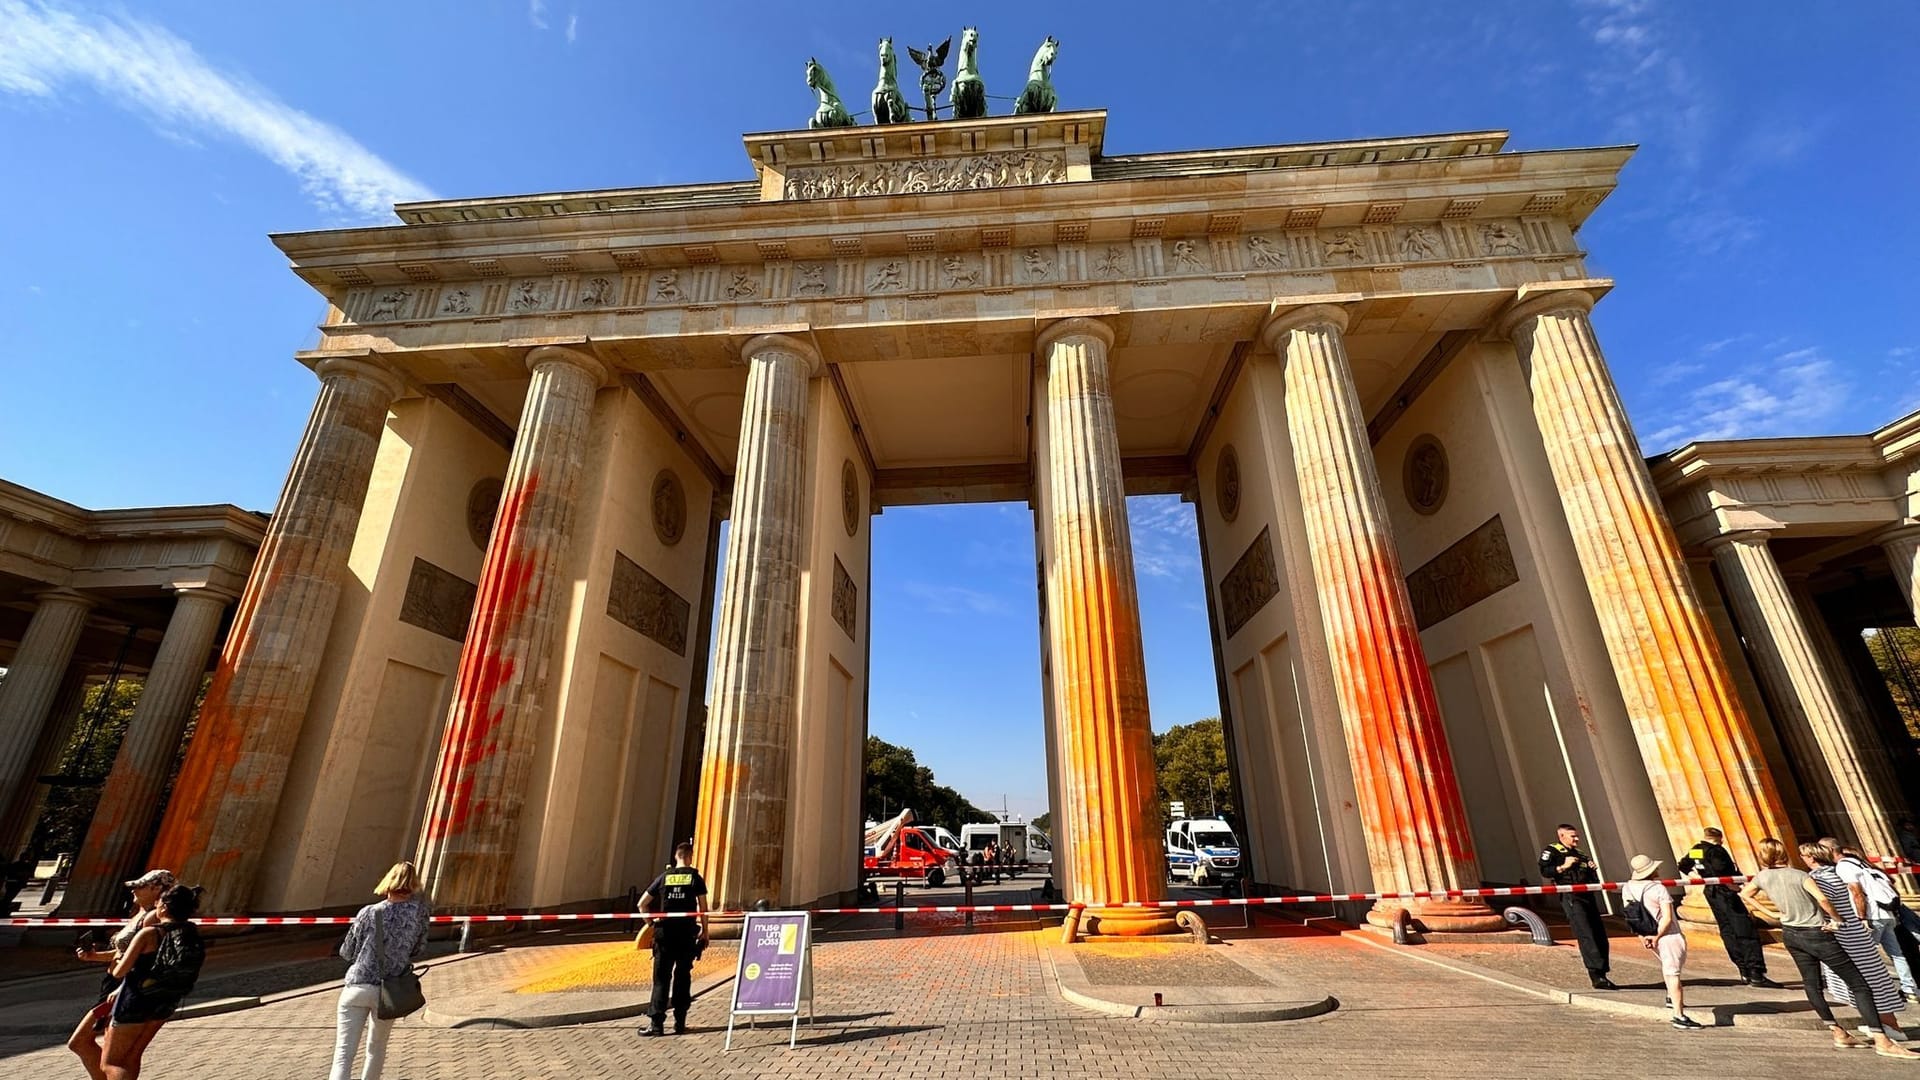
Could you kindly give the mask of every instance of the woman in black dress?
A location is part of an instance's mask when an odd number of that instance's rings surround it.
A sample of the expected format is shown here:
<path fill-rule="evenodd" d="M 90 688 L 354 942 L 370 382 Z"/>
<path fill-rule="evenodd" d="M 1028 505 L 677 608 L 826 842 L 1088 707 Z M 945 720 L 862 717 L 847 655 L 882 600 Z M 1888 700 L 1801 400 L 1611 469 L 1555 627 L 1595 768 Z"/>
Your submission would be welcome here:
<path fill-rule="evenodd" d="M 197 974 L 199 957 L 204 953 L 192 920 L 198 909 L 200 889 L 176 885 L 161 898 L 157 923 L 141 931 L 111 970 L 122 982 L 114 995 L 111 1019 L 104 1044 L 103 1070 L 107 1080 L 137 1080 L 143 1054 L 162 1025 L 174 1014 L 187 990 L 178 986 L 173 972 L 163 970 L 163 949 L 174 956 L 192 956 L 193 974 Z"/>

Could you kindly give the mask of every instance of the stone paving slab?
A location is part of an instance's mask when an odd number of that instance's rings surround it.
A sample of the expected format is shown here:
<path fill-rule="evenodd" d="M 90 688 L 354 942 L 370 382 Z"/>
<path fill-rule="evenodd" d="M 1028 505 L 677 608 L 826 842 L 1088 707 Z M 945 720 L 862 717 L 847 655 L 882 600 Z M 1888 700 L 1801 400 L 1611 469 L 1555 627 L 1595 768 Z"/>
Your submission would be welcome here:
<path fill-rule="evenodd" d="M 1082 942 L 1072 945 L 1048 943 L 1044 955 L 1065 1001 L 1114 1016 L 1192 1023 L 1249 1023 L 1294 1020 L 1322 1014 L 1337 1007 L 1333 996 L 1276 970 L 1257 971 L 1258 960 L 1250 956 L 1253 965 L 1237 962 L 1232 945 Z"/>

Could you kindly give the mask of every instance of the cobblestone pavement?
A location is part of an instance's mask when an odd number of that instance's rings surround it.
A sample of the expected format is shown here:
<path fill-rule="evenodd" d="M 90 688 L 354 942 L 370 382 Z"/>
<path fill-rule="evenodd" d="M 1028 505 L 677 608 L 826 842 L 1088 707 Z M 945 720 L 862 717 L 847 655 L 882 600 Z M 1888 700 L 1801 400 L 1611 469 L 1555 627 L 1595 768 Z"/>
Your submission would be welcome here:
<path fill-rule="evenodd" d="M 1055 931 L 966 932 L 949 927 L 932 935 L 896 937 L 890 929 L 824 933 L 817 946 L 819 1022 L 802 1028 L 799 1049 L 785 1049 L 785 1028 L 762 1027 L 736 1036 L 736 1052 L 721 1055 L 728 989 L 723 986 L 694 1004 L 690 1035 L 643 1041 L 632 1020 L 560 1030 L 446 1031 L 403 1020 L 391 1040 L 388 1076 L 406 1080 L 681 1075 L 740 1077 L 1097 1077 L 1498 1077 L 1591 1076 L 1713 1060 L 1736 1061 L 1747 1076 L 1920 1074 L 1920 1065 L 1881 1060 L 1862 1050 L 1837 1055 L 1819 1033 L 1729 1028 L 1685 1034 L 1660 1023 L 1570 1008 L 1344 938 L 1297 930 L 1259 938 L 1233 934 L 1218 948 L 1257 955 L 1336 995 L 1341 1008 L 1316 1020 L 1244 1025 L 1184 1025 L 1099 1016 L 1067 1004 L 1054 993 L 1041 946 Z M 164 1031 L 146 1056 L 149 1077 L 242 1078 L 322 1075 L 332 1047 L 334 994 L 322 989 L 250 1010 L 180 1023 Z M 546 934 L 489 954 L 440 960 L 425 982 L 431 995 L 509 986 L 597 944 Z M 81 1075 L 55 1037 L 0 1037 L 0 1073 L 35 1078 Z"/>

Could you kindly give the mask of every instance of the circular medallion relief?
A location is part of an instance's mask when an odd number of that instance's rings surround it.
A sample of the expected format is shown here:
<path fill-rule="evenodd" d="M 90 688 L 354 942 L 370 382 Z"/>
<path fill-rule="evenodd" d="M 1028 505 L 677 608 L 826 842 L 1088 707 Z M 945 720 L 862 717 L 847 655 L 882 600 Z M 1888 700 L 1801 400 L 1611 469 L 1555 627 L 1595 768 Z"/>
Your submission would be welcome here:
<path fill-rule="evenodd" d="M 678 543 L 683 536 L 686 523 L 686 500 L 682 483 L 671 469 L 662 469 L 655 477 L 651 492 L 651 503 L 653 522 L 657 537 L 665 545 L 670 547 Z"/>
<path fill-rule="evenodd" d="M 1449 487 L 1450 468 L 1444 448 L 1435 436 L 1428 434 L 1417 437 L 1407 452 L 1403 475 L 1405 497 L 1415 511 L 1424 515 L 1434 514 L 1445 501 Z"/>
<path fill-rule="evenodd" d="M 858 479 L 854 464 L 849 459 L 843 462 L 842 477 L 842 495 L 843 523 L 849 537 L 857 536 L 860 513 L 860 495 Z"/>
<path fill-rule="evenodd" d="M 466 506 L 466 522 L 471 541 L 482 551 L 486 550 L 494 520 L 497 513 L 503 490 L 503 480 L 496 478 L 486 478 L 476 482 L 470 490 Z"/>
<path fill-rule="evenodd" d="M 1220 513 L 1224 521 L 1231 523 L 1237 516 L 1241 491 L 1240 470 L 1235 449 L 1229 444 L 1223 450 L 1218 460 L 1216 472 L 1216 497 Z"/>

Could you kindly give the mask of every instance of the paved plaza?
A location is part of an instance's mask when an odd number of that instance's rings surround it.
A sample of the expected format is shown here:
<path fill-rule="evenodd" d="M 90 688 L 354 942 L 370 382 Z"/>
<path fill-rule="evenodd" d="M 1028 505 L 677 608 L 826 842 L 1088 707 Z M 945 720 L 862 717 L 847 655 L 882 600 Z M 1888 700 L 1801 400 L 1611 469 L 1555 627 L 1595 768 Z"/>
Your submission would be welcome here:
<path fill-rule="evenodd" d="M 1097 1015 L 1061 1000 L 1046 950 L 1058 933 L 1034 923 L 1000 923 L 971 932 L 951 923 L 907 932 L 828 922 L 816 948 L 819 1022 L 802 1028 L 798 1049 L 785 1048 L 785 1027 L 746 1030 L 731 1053 L 722 1053 L 728 989 L 724 982 L 694 1003 L 688 1036 L 642 1040 L 637 1019 L 541 1030 L 449 1030 L 409 1018 L 395 1029 L 388 1075 L 407 1080 L 675 1075 L 743 1077 L 1283 1077 L 1406 1076 L 1489 1078 L 1594 1075 L 1616 1063 L 1736 1062 L 1747 1076 L 1873 1075 L 1915 1070 L 1859 1050 L 1838 1056 L 1814 1029 L 1738 1025 L 1693 1033 L 1674 1032 L 1653 1014 L 1622 1015 L 1564 1004 L 1519 987 L 1578 971 L 1574 949 L 1519 946 L 1527 971 L 1473 974 L 1458 953 L 1399 949 L 1352 935 L 1321 933 L 1262 919 L 1256 935 L 1228 929 L 1215 949 L 1326 988 L 1340 1003 L 1332 1013 L 1306 1021 L 1227 1025 L 1156 1022 Z M 308 986 L 267 994 L 261 1007 L 174 1024 L 162 1033 L 147 1057 L 149 1076 L 213 1079 L 321 1075 L 333 1045 L 334 974 L 311 974 Z M 435 998 L 513 985 L 610 947 L 613 935 L 561 931 L 517 936 L 485 954 L 437 958 L 425 984 Z M 81 1076 L 58 1036 L 0 1033 L 0 1059 L 10 1077 Z M 19 1017 L 23 999 L 86 992 L 77 979 L 0 987 L 0 1011 Z M 294 974 L 325 972 L 317 939 L 279 947 Z M 1627 984 L 1645 983 L 1633 939 L 1616 939 L 1616 974 Z M 1697 948 L 1707 979 L 1717 974 L 1716 958 Z M 1629 993 L 1657 1007 L 1657 990 Z M 262 950 L 252 939 L 234 949 Z"/>

